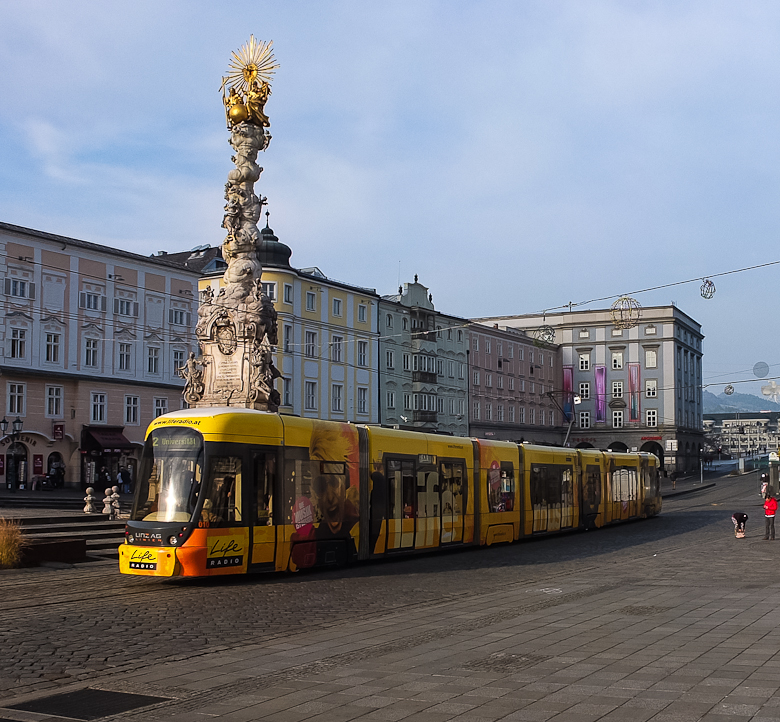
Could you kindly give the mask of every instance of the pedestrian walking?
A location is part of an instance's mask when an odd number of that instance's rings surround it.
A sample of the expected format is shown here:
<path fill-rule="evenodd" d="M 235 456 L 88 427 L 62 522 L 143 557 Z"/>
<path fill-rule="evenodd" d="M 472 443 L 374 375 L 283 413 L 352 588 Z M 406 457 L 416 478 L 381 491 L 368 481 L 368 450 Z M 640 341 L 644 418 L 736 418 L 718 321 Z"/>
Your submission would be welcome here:
<path fill-rule="evenodd" d="M 735 537 L 739 539 L 740 538 L 745 538 L 746 522 L 748 518 L 747 514 L 740 512 L 736 512 L 732 515 L 732 519 L 735 529 Z"/>
<path fill-rule="evenodd" d="M 677 473 L 678 472 L 675 471 L 671 472 L 670 477 L 669 477 L 672 483 L 672 489 L 675 490 L 676 488 Z"/>
<path fill-rule="evenodd" d="M 764 540 L 775 540 L 775 516 L 778 506 L 777 500 L 772 496 L 768 496 L 764 502 L 765 518 L 765 533 Z"/>

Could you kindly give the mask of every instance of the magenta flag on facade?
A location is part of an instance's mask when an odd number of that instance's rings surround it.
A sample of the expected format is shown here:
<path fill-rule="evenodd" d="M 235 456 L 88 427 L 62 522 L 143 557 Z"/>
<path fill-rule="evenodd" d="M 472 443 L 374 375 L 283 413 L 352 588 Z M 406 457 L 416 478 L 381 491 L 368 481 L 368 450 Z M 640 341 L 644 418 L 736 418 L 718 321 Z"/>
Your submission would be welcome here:
<path fill-rule="evenodd" d="M 639 389 L 640 379 L 640 364 L 631 362 L 628 366 L 629 378 L 629 422 L 640 422 L 640 393 Z"/>
<path fill-rule="evenodd" d="M 563 406 L 567 421 L 571 420 L 573 396 L 573 366 L 563 366 Z"/>
<path fill-rule="evenodd" d="M 596 406 L 595 422 L 606 422 L 606 366 L 594 366 L 595 374 Z"/>

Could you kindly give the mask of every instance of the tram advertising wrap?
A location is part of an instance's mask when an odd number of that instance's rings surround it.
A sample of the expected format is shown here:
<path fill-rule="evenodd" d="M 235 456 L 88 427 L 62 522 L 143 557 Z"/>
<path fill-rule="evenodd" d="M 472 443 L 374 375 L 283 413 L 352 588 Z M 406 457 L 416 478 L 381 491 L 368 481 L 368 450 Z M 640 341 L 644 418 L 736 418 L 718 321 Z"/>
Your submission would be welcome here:
<path fill-rule="evenodd" d="M 119 553 L 121 573 L 154 576 L 204 576 L 344 565 L 360 560 L 433 551 L 439 548 L 514 542 L 522 538 L 643 518 L 660 513 L 659 464 L 656 456 L 537 446 L 463 438 L 300 418 L 243 409 L 190 409 L 158 417 L 149 427 L 136 485 L 133 506 Z"/>

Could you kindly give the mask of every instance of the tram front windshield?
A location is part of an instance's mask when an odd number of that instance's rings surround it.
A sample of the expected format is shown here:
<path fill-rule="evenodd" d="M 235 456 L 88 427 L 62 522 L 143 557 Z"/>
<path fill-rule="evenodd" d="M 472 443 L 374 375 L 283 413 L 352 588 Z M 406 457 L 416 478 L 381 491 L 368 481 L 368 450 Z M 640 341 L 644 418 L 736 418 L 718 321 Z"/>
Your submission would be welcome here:
<path fill-rule="evenodd" d="M 142 458 L 131 519 L 135 521 L 160 522 L 189 522 L 197 505 L 201 485 L 204 454 L 203 437 L 196 431 L 189 428 L 163 428 L 153 430 L 147 439 Z"/>

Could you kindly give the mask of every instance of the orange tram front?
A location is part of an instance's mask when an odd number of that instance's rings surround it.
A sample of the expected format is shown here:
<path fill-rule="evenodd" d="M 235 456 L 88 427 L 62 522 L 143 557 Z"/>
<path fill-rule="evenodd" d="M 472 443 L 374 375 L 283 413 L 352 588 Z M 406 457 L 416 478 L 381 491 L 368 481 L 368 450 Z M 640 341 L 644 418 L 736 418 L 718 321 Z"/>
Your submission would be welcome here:
<path fill-rule="evenodd" d="M 309 419 L 241 409 L 216 408 L 187 410 L 160 416 L 150 425 L 136 484 L 133 506 L 119 553 L 121 573 L 154 576 L 205 576 L 326 566 L 452 547 L 512 542 L 527 537 L 577 529 L 595 529 L 612 523 L 657 515 L 661 509 L 658 459 L 652 454 L 573 449 L 489 441 Z"/>

